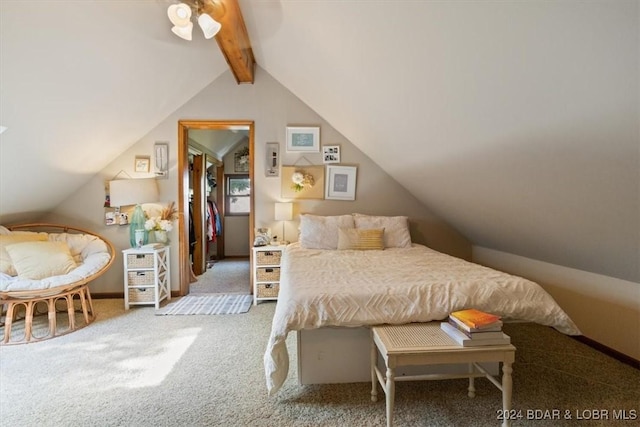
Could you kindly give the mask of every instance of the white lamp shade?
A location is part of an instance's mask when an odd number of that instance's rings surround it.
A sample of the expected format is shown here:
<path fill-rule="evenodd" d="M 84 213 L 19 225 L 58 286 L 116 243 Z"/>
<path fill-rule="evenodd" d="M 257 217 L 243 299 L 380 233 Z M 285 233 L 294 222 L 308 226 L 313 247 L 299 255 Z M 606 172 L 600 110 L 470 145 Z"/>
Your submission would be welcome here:
<path fill-rule="evenodd" d="M 170 5 L 167 12 L 169 18 L 172 23 L 173 24 L 178 27 L 185 27 L 190 22 L 191 14 L 192 14 L 191 9 L 187 4 L 183 3 L 178 4 Z"/>
<path fill-rule="evenodd" d="M 282 202 L 280 203 L 275 203 L 275 220 L 282 221 L 288 221 L 292 220 L 293 216 L 293 203 L 289 202 Z"/>
<path fill-rule="evenodd" d="M 110 206 L 126 206 L 144 203 L 158 202 L 159 196 L 157 181 L 155 178 L 146 178 L 144 179 L 128 179 L 114 180 L 109 182 L 110 195 Z"/>
<path fill-rule="evenodd" d="M 219 32 L 221 28 L 221 24 L 213 19 L 209 14 L 203 12 L 198 18 L 198 23 L 202 30 L 205 38 L 209 39 L 215 36 Z"/>
<path fill-rule="evenodd" d="M 191 41 L 192 39 L 192 34 L 193 24 L 189 21 L 186 26 L 176 26 L 172 27 L 172 32 L 178 36 L 186 40 Z"/>

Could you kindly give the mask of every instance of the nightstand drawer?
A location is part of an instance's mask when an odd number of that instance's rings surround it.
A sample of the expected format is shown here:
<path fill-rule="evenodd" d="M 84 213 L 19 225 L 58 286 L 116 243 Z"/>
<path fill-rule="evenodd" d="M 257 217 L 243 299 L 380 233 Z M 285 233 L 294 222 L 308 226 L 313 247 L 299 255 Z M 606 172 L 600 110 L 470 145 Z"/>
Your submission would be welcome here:
<path fill-rule="evenodd" d="M 128 286 L 137 286 L 146 285 L 153 286 L 155 283 L 155 276 L 153 271 L 127 271 L 128 281 Z"/>
<path fill-rule="evenodd" d="M 146 253 L 142 254 L 126 254 L 127 260 L 127 268 L 153 268 L 154 264 L 154 253 Z"/>
<path fill-rule="evenodd" d="M 277 297 L 279 290 L 279 283 L 257 283 L 257 297 L 262 298 Z"/>
<path fill-rule="evenodd" d="M 256 265 L 280 265 L 282 251 L 261 251 L 257 252 L 256 257 Z"/>
<path fill-rule="evenodd" d="M 128 297 L 130 303 L 143 302 L 155 302 L 155 287 L 150 287 L 148 288 L 128 288 Z"/>
<path fill-rule="evenodd" d="M 279 281 L 280 277 L 280 267 L 258 267 L 256 270 L 256 276 L 258 281 Z"/>

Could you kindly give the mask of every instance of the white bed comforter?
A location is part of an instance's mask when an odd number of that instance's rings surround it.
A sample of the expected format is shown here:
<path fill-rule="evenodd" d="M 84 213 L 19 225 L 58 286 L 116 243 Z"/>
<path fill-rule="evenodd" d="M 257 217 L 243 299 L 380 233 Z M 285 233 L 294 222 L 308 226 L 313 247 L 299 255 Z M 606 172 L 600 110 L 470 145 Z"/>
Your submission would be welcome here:
<path fill-rule="evenodd" d="M 426 322 L 445 319 L 451 311 L 472 307 L 501 315 L 506 320 L 523 320 L 551 326 L 566 334 L 580 335 L 579 329 L 549 294 L 534 282 L 459 259 L 416 244 L 409 248 L 390 248 L 382 251 L 330 250 L 303 249 L 298 243 L 287 246 L 282 259 L 280 289 L 264 361 L 267 386 L 270 396 L 278 391 L 287 377 L 289 362 L 285 341 L 289 331 L 335 326 L 352 327 L 379 324 L 402 324 L 412 322 Z"/>

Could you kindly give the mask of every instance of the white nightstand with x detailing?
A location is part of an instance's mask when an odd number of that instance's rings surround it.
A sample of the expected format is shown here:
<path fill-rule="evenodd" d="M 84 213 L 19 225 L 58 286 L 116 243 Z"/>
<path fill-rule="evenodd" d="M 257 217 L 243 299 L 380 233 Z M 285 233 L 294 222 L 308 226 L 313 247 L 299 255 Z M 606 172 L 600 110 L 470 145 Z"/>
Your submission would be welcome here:
<path fill-rule="evenodd" d="M 280 275 L 281 259 L 285 246 L 275 246 L 270 245 L 266 246 L 253 247 L 253 264 L 252 269 L 253 273 L 254 293 L 254 305 L 258 305 L 258 301 L 265 300 L 277 300 L 279 289 Z"/>
<path fill-rule="evenodd" d="M 124 291 L 125 309 L 129 309 L 129 305 L 154 305 L 157 310 L 162 300 L 171 300 L 170 275 L 170 246 L 164 246 L 159 248 L 151 247 L 134 248 L 123 250 L 124 272 Z"/>

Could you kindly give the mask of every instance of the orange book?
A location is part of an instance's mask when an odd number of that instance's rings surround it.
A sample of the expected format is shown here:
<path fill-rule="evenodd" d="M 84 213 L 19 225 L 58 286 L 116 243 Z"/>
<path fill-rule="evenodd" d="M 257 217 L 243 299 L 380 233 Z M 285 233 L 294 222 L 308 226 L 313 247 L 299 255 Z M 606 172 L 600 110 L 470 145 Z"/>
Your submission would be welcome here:
<path fill-rule="evenodd" d="M 480 328 L 485 327 L 497 322 L 501 320 L 500 316 L 494 314 L 488 313 L 475 309 L 466 309 L 457 311 L 451 313 L 450 316 L 454 317 L 462 322 L 466 325 L 472 328 Z"/>

